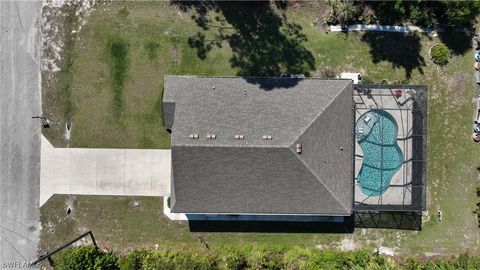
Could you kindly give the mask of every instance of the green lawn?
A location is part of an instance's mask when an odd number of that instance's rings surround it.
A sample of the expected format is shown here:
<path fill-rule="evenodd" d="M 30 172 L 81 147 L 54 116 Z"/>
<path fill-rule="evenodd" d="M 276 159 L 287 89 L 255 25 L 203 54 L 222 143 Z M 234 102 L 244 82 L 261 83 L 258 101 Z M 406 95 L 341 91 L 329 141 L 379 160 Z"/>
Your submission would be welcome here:
<path fill-rule="evenodd" d="M 475 193 L 480 162 L 480 150 L 470 139 L 474 92 L 473 63 L 472 49 L 453 55 L 442 69 L 432 63 L 428 56 L 429 48 L 440 41 L 438 37 L 423 35 L 336 33 L 327 33 L 315 24 L 321 20 L 322 7 L 296 7 L 287 10 L 285 18 L 278 16 L 279 10 L 248 14 L 248 8 L 233 10 L 223 7 L 205 17 L 211 19 L 209 30 L 203 30 L 190 16 L 198 14 L 191 10 L 184 11 L 167 3 L 132 2 L 118 3 L 113 2 L 104 9 L 94 11 L 76 39 L 73 50 L 71 68 L 61 76 L 70 83 L 68 98 L 73 105 L 72 112 L 73 128 L 70 147 L 85 147 L 169 148 L 169 137 L 162 127 L 161 103 L 164 74 L 198 75 L 232 75 L 243 74 L 272 75 L 284 72 L 301 72 L 316 76 L 338 74 L 343 71 L 360 71 L 364 77 L 377 82 L 383 80 L 427 84 L 429 88 L 428 139 L 428 211 L 424 216 L 423 230 L 419 232 L 381 229 L 358 230 L 352 235 L 316 234 L 203 233 L 203 237 L 212 246 L 247 244 L 320 246 L 325 247 L 340 247 L 342 240 L 352 241 L 357 247 L 372 247 L 380 244 L 405 254 L 430 252 L 448 254 L 469 250 L 478 254 L 479 231 L 473 211 L 478 200 Z M 42 249 L 55 246 L 88 228 L 93 230 L 100 243 L 112 247 L 118 251 L 157 244 L 162 246 L 202 248 L 197 233 L 189 233 L 186 223 L 169 221 L 162 216 L 162 198 L 137 198 L 142 206 L 135 208 L 131 205 L 133 198 L 56 196 L 41 209 L 43 229 L 41 239 Z M 112 39 L 126 43 L 125 70 L 119 84 L 113 82 L 116 66 L 111 49 Z M 44 102 L 44 110 L 54 112 L 57 122 L 65 121 L 65 113 L 58 109 L 66 102 L 59 98 Z M 57 145 L 66 145 L 59 130 L 52 129 L 45 134 Z M 71 199 L 76 207 L 72 217 L 64 217 L 64 204 Z M 51 95 L 65 95 L 63 90 L 54 87 L 45 90 Z M 443 212 L 443 222 L 436 222 L 436 212 L 439 206 Z M 241 24 L 242 18 L 248 22 L 255 21 L 258 27 L 252 28 Z"/>

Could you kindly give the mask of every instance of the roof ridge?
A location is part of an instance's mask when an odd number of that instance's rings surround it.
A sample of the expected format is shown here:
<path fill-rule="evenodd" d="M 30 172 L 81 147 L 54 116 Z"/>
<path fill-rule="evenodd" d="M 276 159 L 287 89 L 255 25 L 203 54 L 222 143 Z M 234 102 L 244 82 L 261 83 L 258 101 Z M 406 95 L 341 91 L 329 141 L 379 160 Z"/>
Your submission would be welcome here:
<path fill-rule="evenodd" d="M 306 77 L 302 78 L 286 77 L 263 76 L 213 76 L 209 76 L 187 75 L 167 75 L 169 74 L 163 76 L 166 77 L 175 78 L 173 77 L 188 78 L 225 78 L 240 79 L 245 78 L 266 79 L 285 79 L 306 80 L 316 80 L 335 81 L 346 81 L 351 79 L 338 78 L 316 77 Z"/>
<path fill-rule="evenodd" d="M 328 105 L 322 108 L 324 109 L 319 111 L 319 112 L 312 120 L 302 131 L 289 145 L 290 145 L 290 147 L 298 141 L 298 140 L 311 126 L 332 104 L 336 99 L 350 84 L 348 84 L 340 91 L 338 91 L 337 95 L 334 96 L 334 98 L 330 99 L 328 103 L 326 104 Z"/>
<path fill-rule="evenodd" d="M 235 145 L 227 144 L 211 145 L 207 145 L 203 144 L 199 145 L 191 144 L 183 144 L 179 145 L 171 145 L 171 147 L 206 147 L 211 148 L 215 147 L 234 148 L 272 148 L 285 149 L 289 149 L 291 145 Z"/>
<path fill-rule="evenodd" d="M 343 204 L 341 202 L 338 198 L 324 182 L 318 176 L 304 161 L 304 160 L 299 157 L 299 156 L 293 149 L 289 148 L 289 149 L 296 158 L 297 159 L 303 164 L 312 175 L 314 175 L 318 182 L 320 182 L 325 188 L 332 196 L 342 208 L 347 211 L 350 211 L 350 209 L 348 208 Z"/>

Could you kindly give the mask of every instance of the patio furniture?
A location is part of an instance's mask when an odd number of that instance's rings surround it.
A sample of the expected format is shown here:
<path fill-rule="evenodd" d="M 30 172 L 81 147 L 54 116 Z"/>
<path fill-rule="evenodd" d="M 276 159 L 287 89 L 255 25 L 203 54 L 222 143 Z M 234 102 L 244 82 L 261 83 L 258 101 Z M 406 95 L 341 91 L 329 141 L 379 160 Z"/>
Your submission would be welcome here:
<path fill-rule="evenodd" d="M 411 91 L 409 90 L 405 93 L 406 94 L 399 97 L 397 97 L 397 101 L 398 105 L 402 106 L 406 104 L 408 101 L 413 99 L 413 96 Z"/>
<path fill-rule="evenodd" d="M 476 110 L 474 115 L 474 119 L 473 119 L 475 124 L 480 124 L 480 97 L 477 97 L 476 104 Z"/>
<path fill-rule="evenodd" d="M 366 117 L 365 115 L 364 122 L 367 123 L 371 120 L 371 117 L 367 115 Z"/>
<path fill-rule="evenodd" d="M 478 133 L 473 133 L 472 136 L 473 141 L 475 142 L 479 142 L 480 140 L 480 134 Z"/>
<path fill-rule="evenodd" d="M 398 98 L 402 96 L 403 94 L 403 90 L 401 89 L 395 89 L 394 92 L 396 97 Z"/>
<path fill-rule="evenodd" d="M 473 125 L 473 131 L 476 133 L 480 133 L 480 124 L 476 123 L 474 124 Z"/>

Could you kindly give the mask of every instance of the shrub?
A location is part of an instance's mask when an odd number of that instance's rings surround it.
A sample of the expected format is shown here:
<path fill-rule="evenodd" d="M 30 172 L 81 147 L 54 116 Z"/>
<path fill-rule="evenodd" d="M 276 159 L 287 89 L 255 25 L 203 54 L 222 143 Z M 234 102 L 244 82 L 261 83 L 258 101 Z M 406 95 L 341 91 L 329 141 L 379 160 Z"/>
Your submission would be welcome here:
<path fill-rule="evenodd" d="M 137 270 L 142 268 L 143 261 L 145 257 L 149 251 L 143 250 L 136 250 L 121 258 L 118 263 L 120 270 Z"/>
<path fill-rule="evenodd" d="M 253 265 L 253 269 L 264 269 L 277 270 L 284 269 L 283 254 L 283 252 L 278 251 L 266 250 L 262 250 L 258 252 L 256 260 Z"/>
<path fill-rule="evenodd" d="M 119 10 L 117 14 L 122 18 L 124 18 L 124 19 L 128 17 L 129 13 L 128 9 L 125 7 L 124 7 L 120 10 Z"/>
<path fill-rule="evenodd" d="M 239 270 L 246 269 L 248 265 L 247 259 L 246 258 L 244 254 L 238 251 L 234 250 L 228 253 L 223 259 L 223 265 L 226 270 Z"/>
<path fill-rule="evenodd" d="M 448 24 L 460 26 L 458 25 L 470 25 L 474 19 L 476 15 L 480 12 L 480 2 L 476 1 L 450 1 L 442 0 L 443 9 L 442 10 Z"/>
<path fill-rule="evenodd" d="M 153 251 L 147 252 L 143 259 L 141 269 L 184 269 L 207 270 L 212 270 L 217 268 L 215 258 L 211 257 L 207 255 L 202 255 L 195 253 L 187 251 L 178 251 L 163 250 L 159 251 Z"/>
<path fill-rule="evenodd" d="M 136 250 L 119 259 L 111 252 L 102 252 L 93 247 L 76 247 L 63 252 L 54 258 L 56 263 L 55 270 L 125 270 L 178 269 L 207 270 L 224 269 L 228 270 L 261 269 L 340 269 L 363 270 L 394 270 L 399 269 L 418 270 L 441 269 L 480 269 L 480 258 L 465 253 L 455 257 L 430 259 L 424 260 L 413 257 L 405 259 L 401 264 L 396 263 L 391 257 L 375 254 L 370 250 L 361 250 L 346 252 L 332 250 L 322 251 L 312 248 L 299 247 L 289 248 L 278 247 L 258 248 L 246 248 L 241 251 L 237 249 L 226 249 L 220 254 L 200 253 L 190 250 L 181 250 L 177 251 L 169 250 Z"/>
<path fill-rule="evenodd" d="M 119 269 L 118 264 L 118 257 L 113 253 L 111 252 L 107 252 L 109 253 L 101 253 L 95 258 L 94 267 L 95 270 L 117 270 Z"/>
<path fill-rule="evenodd" d="M 364 84 L 373 84 L 374 82 L 372 78 L 368 76 L 364 76 L 366 75 L 362 76 L 361 81 Z"/>
<path fill-rule="evenodd" d="M 347 24 L 355 21 L 355 19 L 360 15 L 360 9 L 357 4 L 353 1 L 348 0 L 340 1 L 328 1 L 332 8 L 331 12 L 325 20 L 328 25 L 339 23 L 342 24 Z"/>
<path fill-rule="evenodd" d="M 448 48 L 445 45 L 441 44 L 437 44 L 432 47 L 430 51 L 430 55 L 432 59 L 436 64 L 443 65 L 447 63 L 450 56 L 450 52 Z"/>
<path fill-rule="evenodd" d="M 356 4 L 351 1 L 341 1 L 338 6 L 338 9 L 336 10 L 337 14 L 337 18 L 339 22 L 343 24 L 347 24 L 353 21 L 359 14 L 359 10 Z"/>
<path fill-rule="evenodd" d="M 287 269 L 306 269 L 307 267 L 307 263 L 308 259 L 312 254 L 314 252 L 318 252 L 318 250 L 309 248 L 301 247 L 294 247 L 288 250 L 287 250 L 284 256 L 284 261 L 286 270 Z"/>
<path fill-rule="evenodd" d="M 54 258 L 55 262 L 55 269 L 60 270 L 84 270 L 93 269 L 95 263 L 95 259 L 98 255 L 99 252 L 97 248 L 88 246 L 83 247 L 68 249 L 63 252 L 59 255 Z"/>
<path fill-rule="evenodd" d="M 380 0 L 378 1 L 356 1 L 352 3 L 351 1 L 329 1 L 332 7 L 332 17 L 344 23 L 349 22 L 353 22 L 356 18 L 355 14 L 360 14 L 369 9 L 373 10 L 375 14 L 379 15 L 380 24 L 394 24 L 413 23 L 419 25 L 431 27 L 439 23 L 454 26 L 471 26 L 474 21 L 476 15 L 480 13 L 480 1 L 453 1 L 449 0 L 433 1 L 417 0 L 413 1 L 391 0 Z"/>
<path fill-rule="evenodd" d="M 346 261 L 342 253 L 334 251 L 323 251 L 321 252 L 316 252 L 311 255 L 308 259 L 307 266 L 308 269 L 341 269 L 344 264 L 346 267 Z"/>
<path fill-rule="evenodd" d="M 98 270 L 115 270 L 119 269 L 117 264 L 118 258 L 115 254 L 111 253 L 104 253 L 100 251 L 96 248 L 91 246 L 83 246 L 69 249 L 63 252 L 55 258 L 55 270 L 89 270 L 93 269 Z"/>

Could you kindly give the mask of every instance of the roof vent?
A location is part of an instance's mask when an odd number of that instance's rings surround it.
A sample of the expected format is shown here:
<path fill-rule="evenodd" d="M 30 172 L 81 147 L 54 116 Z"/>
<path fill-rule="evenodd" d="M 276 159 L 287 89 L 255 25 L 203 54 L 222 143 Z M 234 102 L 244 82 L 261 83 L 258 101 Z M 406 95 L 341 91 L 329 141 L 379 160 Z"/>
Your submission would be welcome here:
<path fill-rule="evenodd" d="M 189 137 L 191 139 L 199 139 L 199 135 L 197 134 L 190 134 Z"/>
<path fill-rule="evenodd" d="M 237 139 L 243 140 L 244 139 L 244 135 L 242 134 L 237 134 L 234 136 L 236 140 Z"/>
<path fill-rule="evenodd" d="M 216 139 L 216 134 L 207 134 L 207 139 Z"/>
<path fill-rule="evenodd" d="M 297 154 L 301 154 L 302 152 L 302 145 L 301 144 L 297 144 L 296 146 L 296 150 Z"/>
<path fill-rule="evenodd" d="M 213 86 L 212 89 L 215 90 L 215 86 Z"/>
<path fill-rule="evenodd" d="M 272 140 L 272 136 L 270 135 L 264 135 L 263 134 L 262 139 L 267 140 Z"/>
<path fill-rule="evenodd" d="M 247 95 L 247 91 L 245 89 L 243 92 L 244 95 Z"/>

